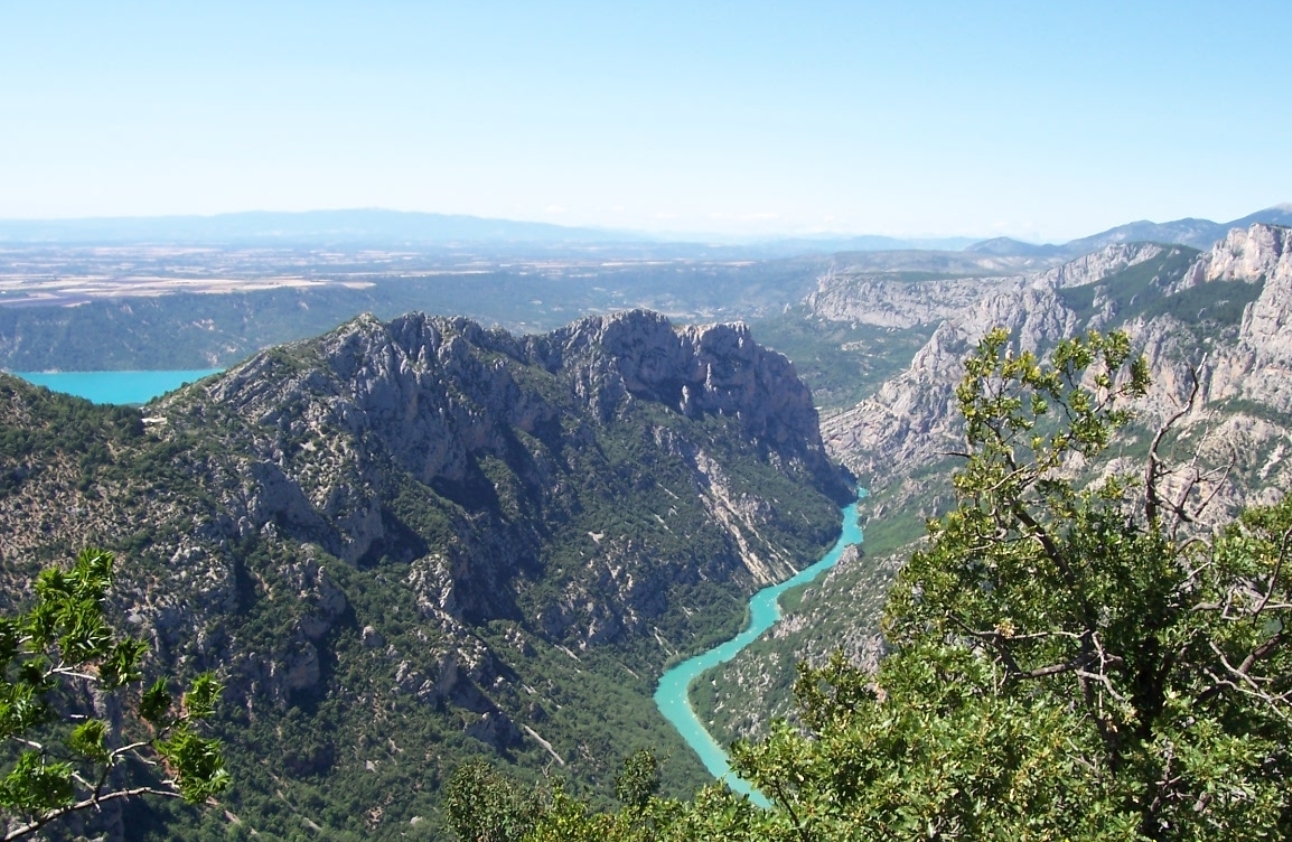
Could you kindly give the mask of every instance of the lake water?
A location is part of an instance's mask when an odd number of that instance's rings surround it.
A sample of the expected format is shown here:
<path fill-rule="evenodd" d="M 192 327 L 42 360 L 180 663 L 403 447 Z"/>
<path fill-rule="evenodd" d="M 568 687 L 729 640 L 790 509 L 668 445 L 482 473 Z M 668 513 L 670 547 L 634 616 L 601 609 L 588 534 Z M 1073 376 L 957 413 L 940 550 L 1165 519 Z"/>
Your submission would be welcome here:
<path fill-rule="evenodd" d="M 732 658 L 781 618 L 779 598 L 786 590 L 809 582 L 837 563 L 846 547 L 861 543 L 863 535 L 857 519 L 858 504 L 854 503 L 842 510 L 843 520 L 842 534 L 833 548 L 817 562 L 786 581 L 760 590 L 750 600 L 748 625 L 739 635 L 701 654 L 680 663 L 668 670 L 661 678 L 654 697 L 657 707 L 698 755 L 710 773 L 761 806 L 768 806 L 766 799 L 745 781 L 731 771 L 728 755 L 698 719 L 689 701 L 689 687 L 701 674 Z"/>
<path fill-rule="evenodd" d="M 186 384 L 221 371 L 222 369 L 196 370 L 50 372 L 14 372 L 15 376 L 37 385 L 44 386 L 54 391 L 82 397 L 99 404 L 141 404 Z"/>

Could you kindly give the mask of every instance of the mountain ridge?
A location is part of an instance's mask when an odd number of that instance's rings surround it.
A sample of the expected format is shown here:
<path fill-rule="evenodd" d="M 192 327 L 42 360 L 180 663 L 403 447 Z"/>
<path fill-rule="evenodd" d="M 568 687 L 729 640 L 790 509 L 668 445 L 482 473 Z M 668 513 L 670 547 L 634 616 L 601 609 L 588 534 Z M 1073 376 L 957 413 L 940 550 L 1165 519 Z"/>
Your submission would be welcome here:
<path fill-rule="evenodd" d="M 1207 530 L 1248 506 L 1275 504 L 1292 480 L 1292 272 L 1292 228 L 1257 223 L 1231 231 L 1208 251 L 1148 243 L 1114 244 L 1060 266 L 1015 277 L 885 282 L 867 276 L 823 275 L 806 317 L 828 323 L 923 324 L 936 326 L 904 367 L 857 404 L 822 416 L 823 437 L 831 453 L 854 470 L 873 493 L 862 505 L 867 537 L 866 553 L 843 564 L 804 593 L 780 628 L 763 637 L 692 694 L 698 711 L 714 719 L 719 742 L 765 735 L 770 718 L 789 713 L 795 662 L 822 665 L 839 645 L 859 665 L 873 667 L 884 650 L 878 617 L 883 593 L 928 519 L 941 516 L 950 502 L 950 475 L 961 463 L 952 454 L 965 449 L 955 390 L 964 373 L 963 361 L 986 332 L 998 326 L 1009 331 L 1012 350 L 1046 355 L 1059 340 L 1092 330 L 1123 329 L 1146 360 L 1152 384 L 1148 394 L 1134 405 L 1135 419 L 1099 465 L 1072 465 L 1072 472 L 1143 471 L 1143 454 L 1160 424 L 1179 414 L 1163 445 L 1172 494 L 1185 494 L 1193 467 L 1201 471 L 1211 503 L 1193 527 Z"/>
<path fill-rule="evenodd" d="M 1062 244 L 1032 244 L 1004 237 L 981 241 L 966 247 L 966 251 L 1003 256 L 1063 256 L 1070 257 L 1093 252 L 1113 244 L 1140 242 L 1183 245 L 1205 250 L 1224 238 L 1232 229 L 1246 229 L 1256 223 L 1279 225 L 1292 225 L 1292 202 L 1270 206 L 1226 223 L 1218 223 L 1207 219 L 1183 218 L 1163 223 L 1141 220 L 1123 224 L 1092 235 L 1068 241 Z"/>
<path fill-rule="evenodd" d="M 855 251 L 940 250 L 1012 256 L 1049 257 L 1082 255 L 1113 243 L 1148 241 L 1208 248 L 1231 228 L 1247 228 L 1251 223 L 1292 224 L 1292 204 L 1277 204 L 1223 224 L 1200 218 L 1186 218 L 1160 223 L 1140 219 L 1061 244 L 1034 244 L 1007 237 L 976 240 L 971 237 L 896 237 L 885 235 L 829 233 L 809 235 L 746 236 L 705 233 L 651 233 L 593 226 L 567 226 L 553 223 L 453 214 L 373 208 L 285 212 L 249 211 L 199 215 L 0 220 L 0 244 L 160 243 L 193 245 L 237 242 L 315 244 L 378 244 L 416 246 L 478 246 L 486 244 L 521 246 L 595 246 L 659 244 L 741 246 L 752 254 L 779 255 Z"/>
<path fill-rule="evenodd" d="M 869 454 L 887 453 L 885 462 L 897 456 L 927 465 L 952 443 L 950 390 L 959 377 L 959 361 L 986 330 L 1001 324 L 1011 331 L 1020 349 L 1042 352 L 1060 338 L 1088 328 L 1105 330 L 1122 325 L 1149 355 L 1156 396 L 1143 406 L 1156 417 L 1166 417 L 1168 404 L 1185 398 L 1189 377 L 1185 360 L 1202 358 L 1202 338 L 1188 324 L 1208 318 L 1206 311 L 1153 314 L 1154 307 L 1193 291 L 1222 295 L 1235 282 L 1244 306 L 1229 309 L 1215 328 L 1230 331 L 1224 349 L 1214 348 L 1199 362 L 1203 403 L 1239 397 L 1272 404 L 1280 413 L 1290 409 L 1281 384 L 1292 371 L 1283 369 L 1288 359 L 1284 330 L 1292 300 L 1286 294 L 1288 228 L 1255 223 L 1246 230 L 1236 229 L 1209 251 L 1200 253 L 1150 244 L 1108 245 L 1104 250 L 1043 273 L 996 283 L 974 306 L 946 317 L 904 375 L 886 384 L 872 400 L 823 423 L 832 451 L 865 476 L 882 470 Z M 1123 299 L 1109 285 L 1142 265 L 1146 270 Z M 856 436 L 846 431 L 854 419 L 860 424 Z M 881 432 L 884 417 L 895 425 Z"/>
<path fill-rule="evenodd" d="M 205 215 L 192 215 L 34 220 L 0 220 L 0 242 L 18 243 L 155 242 L 188 244 L 239 241 L 322 243 L 376 242 L 413 244 L 496 243 L 578 243 L 591 244 L 648 242 L 653 239 L 640 234 L 601 228 L 563 226 L 551 223 L 495 219 L 470 215 L 410 212 L 370 208 L 349 210 L 321 210 L 294 212 L 251 211 Z"/>
<path fill-rule="evenodd" d="M 785 357 L 757 346 L 741 324 L 675 327 L 656 313 L 629 311 L 585 320 L 542 336 L 518 337 L 465 320 L 413 314 L 386 322 L 365 315 L 318 339 L 277 347 L 138 409 L 92 406 L 0 375 L 0 542 L 6 599 L 17 599 L 35 568 L 89 542 L 107 546 L 121 560 L 112 613 L 154 642 L 160 663 L 179 673 L 216 668 L 226 688 L 218 726 L 239 783 L 224 807 L 264 835 L 286 837 L 302 821 L 379 838 L 399 836 L 417 815 L 439 826 L 438 789 L 458 761 L 485 754 L 535 780 L 553 762 L 582 786 L 608 796 L 618 760 L 643 743 L 676 755 L 664 769 L 666 786 L 680 793 L 703 781 L 703 771 L 652 705 L 653 679 L 670 659 L 738 630 L 747 594 L 813 560 L 838 534 L 838 505 L 853 494 L 851 479 L 827 460 L 811 398 Z M 219 814 L 165 810 L 169 828 L 134 813 L 126 824 L 163 838 L 224 824 Z M 382 807 L 377 820 L 340 806 L 356 801 Z"/>

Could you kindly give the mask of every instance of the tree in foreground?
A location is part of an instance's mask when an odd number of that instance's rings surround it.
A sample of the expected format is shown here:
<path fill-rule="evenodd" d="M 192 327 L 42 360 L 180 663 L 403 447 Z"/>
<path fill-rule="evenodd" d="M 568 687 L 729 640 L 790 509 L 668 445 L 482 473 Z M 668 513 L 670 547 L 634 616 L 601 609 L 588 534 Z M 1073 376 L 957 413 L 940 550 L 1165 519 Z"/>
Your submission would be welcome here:
<path fill-rule="evenodd" d="M 739 750 L 740 769 L 782 805 L 800 839 L 1051 839 L 1286 839 L 1292 831 L 1292 726 L 1292 665 L 1287 644 L 1291 606 L 1292 499 L 1250 512 L 1218 532 L 1202 528 L 1197 517 L 1208 499 L 1201 470 L 1169 471 L 1159 453 L 1164 431 L 1155 436 L 1142 473 L 1109 474 L 1078 491 L 1071 478 L 1077 468 L 1090 465 L 1129 417 L 1123 402 L 1144 394 L 1148 377 L 1122 334 L 1062 342 L 1048 364 L 1009 352 L 1005 332 L 990 333 L 970 360 L 957 397 L 966 422 L 966 466 L 955 475 L 956 508 L 930 529 L 930 543 L 904 566 L 890 595 L 884 629 L 893 651 L 872 679 L 837 660 L 821 672 L 805 672 L 799 688 L 807 734 L 783 727 L 764 744 Z"/>
<path fill-rule="evenodd" d="M 1145 393 L 1148 375 L 1123 334 L 1093 335 L 1061 343 L 1048 361 L 1010 351 L 1004 331 L 989 334 L 969 360 L 958 397 L 966 428 L 965 465 L 954 476 L 956 507 L 930 528 L 930 540 L 903 568 L 890 595 L 884 625 L 891 652 L 872 676 L 836 658 L 822 670 L 800 670 L 800 724 L 779 723 L 766 741 L 734 747 L 734 766 L 774 802 L 765 812 L 715 786 L 689 804 L 650 798 L 642 808 L 595 815 L 583 805 L 559 799 L 529 824 L 526 838 L 851 840 L 1195 840 L 1292 838 L 1292 659 L 1288 645 L 1292 615 L 1292 496 L 1215 531 L 1200 524 L 1207 479 L 1200 470 L 1172 471 L 1159 453 L 1169 423 L 1153 438 L 1145 464 L 1132 475 L 1112 471 L 1084 486 L 1076 478 L 1089 473 L 1130 416 L 1124 405 Z"/>
<path fill-rule="evenodd" d="M 71 570 L 45 569 L 34 582 L 35 603 L 19 616 L 0 619 L 0 736 L 15 748 L 8 770 L 0 780 L 0 841 L 24 837 L 69 814 L 93 810 L 125 798 L 148 795 L 178 798 L 197 804 L 225 788 L 229 780 L 217 740 L 199 734 L 198 723 L 212 715 L 221 689 L 211 674 L 197 676 L 178 700 L 172 696 L 163 677 L 144 688 L 142 661 L 149 648 L 145 642 L 113 632 L 104 615 L 105 596 L 113 578 L 113 555 L 99 549 L 81 551 Z"/>

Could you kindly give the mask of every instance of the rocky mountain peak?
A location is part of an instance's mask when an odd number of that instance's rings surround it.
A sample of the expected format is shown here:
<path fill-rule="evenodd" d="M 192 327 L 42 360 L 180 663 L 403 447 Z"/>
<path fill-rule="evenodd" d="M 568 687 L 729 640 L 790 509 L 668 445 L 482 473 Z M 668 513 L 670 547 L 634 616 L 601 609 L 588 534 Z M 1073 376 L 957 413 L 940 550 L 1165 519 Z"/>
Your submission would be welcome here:
<path fill-rule="evenodd" d="M 1292 277 L 1292 228 L 1256 223 L 1245 229 L 1234 229 L 1199 261 L 1206 281 L 1225 280 L 1239 280 L 1251 283 L 1262 279 L 1269 280 Z"/>
<path fill-rule="evenodd" d="M 531 340 L 528 357 L 553 372 L 566 371 L 574 379 L 576 393 L 587 401 L 603 421 L 609 420 L 626 399 L 654 401 L 693 419 L 712 414 L 738 418 L 745 433 L 784 454 L 812 463 L 813 470 L 827 470 L 811 396 L 785 356 L 757 345 L 744 323 L 695 325 L 674 328 L 664 316 L 642 309 L 588 318 L 546 336 Z"/>
<path fill-rule="evenodd" d="M 545 336 L 518 337 L 462 319 L 410 314 L 385 323 L 362 315 L 319 339 L 264 352 L 209 384 L 167 400 L 162 411 L 175 416 L 172 429 L 193 429 L 188 416 L 223 416 L 240 441 L 228 448 L 257 455 L 247 470 L 257 478 L 257 490 L 239 505 L 246 530 L 268 522 L 353 564 L 369 564 L 384 556 L 411 561 L 428 548 L 388 506 L 396 476 L 404 476 L 497 528 L 465 537 L 431 576 L 443 593 L 431 600 L 462 617 L 515 617 L 506 581 L 539 557 L 538 537 L 527 532 L 526 508 L 549 510 L 572 505 L 560 498 L 572 460 L 569 448 L 589 448 L 603 436 L 620 437 L 644 421 L 637 408 L 650 406 L 660 419 L 639 434 L 687 461 L 717 511 L 746 505 L 728 498 L 728 468 L 688 429 L 669 427 L 717 416 L 739 434 L 737 447 L 841 502 L 851 494 L 850 482 L 827 458 L 810 394 L 784 356 L 758 347 L 743 324 L 675 327 L 659 314 L 639 310 L 587 318 Z M 793 571 L 783 548 L 752 547 L 738 553 L 757 579 L 773 580 Z M 508 564 L 452 562 L 485 552 L 513 560 Z"/>

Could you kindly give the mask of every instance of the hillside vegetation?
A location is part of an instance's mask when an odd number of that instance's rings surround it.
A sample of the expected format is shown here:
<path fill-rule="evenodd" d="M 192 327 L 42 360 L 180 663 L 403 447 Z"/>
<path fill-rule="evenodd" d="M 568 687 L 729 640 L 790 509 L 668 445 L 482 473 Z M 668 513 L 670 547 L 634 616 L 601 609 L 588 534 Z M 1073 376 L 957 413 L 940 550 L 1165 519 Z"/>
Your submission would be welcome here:
<path fill-rule="evenodd" d="M 1291 829 L 1292 654 L 1285 633 L 1292 609 L 1288 556 L 1292 549 L 1292 499 L 1249 510 L 1214 534 L 1197 527 L 1211 501 L 1213 477 L 1196 466 L 1174 466 L 1152 445 L 1139 472 L 1112 471 L 1084 489 L 1072 484 L 1070 465 L 1100 458 L 1149 385 L 1146 360 L 1133 358 L 1125 333 L 1061 341 L 1047 366 L 1029 352 L 1013 353 L 1005 330 L 990 331 L 969 360 L 956 399 L 967 429 L 963 467 L 954 474 L 955 507 L 929 529 L 929 541 L 899 572 L 883 618 L 891 650 L 874 672 L 850 665 L 838 654 L 821 669 L 802 668 L 796 687 L 798 722 L 777 722 L 766 739 L 734 746 L 735 767 L 773 802 L 767 810 L 714 787 L 687 803 L 654 797 L 648 787 L 622 787 L 622 809 L 600 813 L 559 790 L 501 806 L 514 822 L 498 823 L 496 799 L 454 815 L 459 838 L 678 840 L 992 839 L 1187 840 L 1286 838 Z M 641 776 L 636 763 L 621 774 L 629 782 Z"/>
<path fill-rule="evenodd" d="M 1209 515 L 1215 524 L 1254 504 L 1273 504 L 1292 481 L 1285 453 L 1292 453 L 1292 403 L 1285 384 L 1292 381 L 1292 352 L 1282 326 L 1292 322 L 1292 256 L 1286 228 L 1260 225 L 1236 231 L 1208 252 L 1156 244 L 1120 244 L 1029 276 L 903 282 L 863 272 L 839 272 L 821 279 L 801 329 L 824 338 L 829 330 L 921 324 L 930 338 L 901 367 L 852 407 L 822 413 L 823 436 L 832 454 L 853 469 L 872 493 L 861 505 L 865 522 L 865 558 L 843 565 L 789 608 L 786 622 L 695 686 L 693 698 L 720 742 L 765 735 L 772 719 L 793 713 L 792 685 L 799 660 L 822 666 L 840 644 L 857 665 L 873 665 L 881 645 L 877 610 L 893 574 L 911 550 L 899 548 L 923 537 L 927 520 L 945 514 L 954 503 L 950 478 L 959 462 L 947 454 L 965 449 L 963 422 L 954 409 L 964 358 L 992 328 L 1005 326 L 1015 349 L 1046 356 L 1064 339 L 1092 329 L 1124 329 L 1147 359 L 1153 387 L 1133 404 L 1136 414 L 1105 452 L 1111 467 L 1143 463 L 1158 425 L 1185 409 L 1159 449 L 1184 463 L 1196 458 L 1223 477 Z M 814 386 L 815 370 L 806 368 L 805 379 Z"/>
<path fill-rule="evenodd" d="M 463 760 L 486 755 L 530 780 L 557 773 L 594 799 L 608 798 L 619 761 L 641 745 L 660 746 L 666 792 L 687 793 L 704 780 L 704 771 L 652 706 L 653 681 L 668 662 L 736 631 L 748 593 L 818 556 L 838 534 L 838 506 L 851 497 L 852 482 L 826 459 L 810 397 L 784 358 L 760 348 L 740 326 L 673 329 L 664 318 L 640 311 L 580 322 L 546 336 L 519 338 L 463 320 L 409 316 L 387 323 L 365 316 L 320 339 L 272 350 L 139 410 L 95 406 L 2 377 L 0 504 L 6 597 L 16 605 L 36 568 L 90 542 L 114 550 L 120 562 L 113 618 L 154 640 L 160 665 L 184 675 L 213 669 L 227 688 L 214 724 L 235 783 L 216 812 L 140 802 L 125 816 L 133 838 L 292 838 L 317 826 L 334 838 L 438 837 L 443 783 Z"/>

